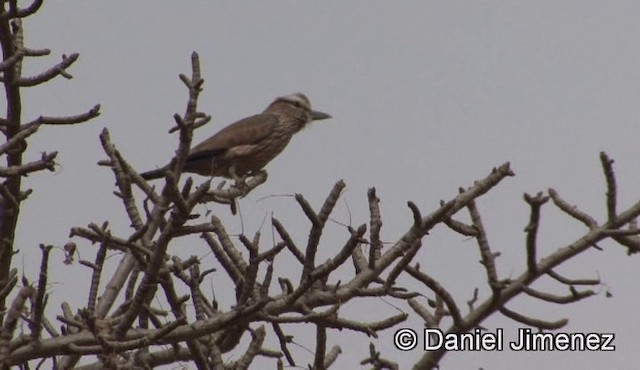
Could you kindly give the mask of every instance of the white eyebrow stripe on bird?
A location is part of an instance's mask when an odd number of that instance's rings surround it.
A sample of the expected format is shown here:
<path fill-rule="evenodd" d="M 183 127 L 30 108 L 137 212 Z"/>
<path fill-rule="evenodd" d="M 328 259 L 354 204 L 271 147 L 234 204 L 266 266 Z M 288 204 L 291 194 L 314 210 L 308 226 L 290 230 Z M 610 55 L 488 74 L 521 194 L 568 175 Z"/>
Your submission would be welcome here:
<path fill-rule="evenodd" d="M 289 102 L 294 103 L 298 103 L 305 108 L 310 110 L 311 108 L 310 102 L 309 100 L 304 94 L 300 93 L 294 93 L 278 98 L 280 99 Z"/>

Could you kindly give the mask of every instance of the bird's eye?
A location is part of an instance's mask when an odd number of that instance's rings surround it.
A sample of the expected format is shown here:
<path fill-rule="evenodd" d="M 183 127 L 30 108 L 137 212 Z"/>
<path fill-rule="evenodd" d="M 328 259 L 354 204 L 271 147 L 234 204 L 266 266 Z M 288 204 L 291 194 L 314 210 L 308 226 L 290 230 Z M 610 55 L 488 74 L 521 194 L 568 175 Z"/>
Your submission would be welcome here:
<path fill-rule="evenodd" d="M 302 104 L 300 102 L 296 101 L 292 101 L 291 103 L 296 107 L 298 108 L 302 108 Z"/>

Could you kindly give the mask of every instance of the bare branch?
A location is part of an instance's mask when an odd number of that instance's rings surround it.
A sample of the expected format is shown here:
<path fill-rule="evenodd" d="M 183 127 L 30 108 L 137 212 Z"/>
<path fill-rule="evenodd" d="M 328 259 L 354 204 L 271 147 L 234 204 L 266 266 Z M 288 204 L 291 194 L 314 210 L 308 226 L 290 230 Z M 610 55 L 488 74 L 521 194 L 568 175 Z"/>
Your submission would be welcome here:
<path fill-rule="evenodd" d="M 217 236 L 225 252 L 236 267 L 240 271 L 244 274 L 247 268 L 247 264 L 244 260 L 241 254 L 238 250 L 234 245 L 221 222 L 217 217 L 213 216 L 211 218 L 211 223 L 214 227 L 214 232 Z"/>
<path fill-rule="evenodd" d="M 258 328 L 258 329 L 251 331 L 252 336 L 252 340 L 247 351 L 245 351 L 244 355 L 240 358 L 236 364 L 234 364 L 236 369 L 241 370 L 249 369 L 250 366 L 255 357 L 258 355 L 261 347 L 264 342 L 266 335 L 266 331 L 263 325 Z"/>
<path fill-rule="evenodd" d="M 369 264 L 369 268 L 373 268 L 375 262 L 380 256 L 383 245 L 380 239 L 380 232 L 382 225 L 380 210 L 379 205 L 380 199 L 377 197 L 375 188 L 371 187 L 367 192 L 368 198 L 370 217 L 370 243 Z"/>
<path fill-rule="evenodd" d="M 7 313 L 4 323 L 0 331 L 0 359 L 3 359 L 3 365 L 6 364 L 6 359 L 11 352 L 10 349 L 10 345 L 9 341 L 13 336 L 22 312 L 24 306 L 28 298 L 35 294 L 35 289 L 29 286 L 24 286 L 19 291 Z"/>
<path fill-rule="evenodd" d="M 305 255 L 305 260 L 301 280 L 302 281 L 306 280 L 315 266 L 315 257 L 323 228 L 329 216 L 336 204 L 342 191 L 346 185 L 341 179 L 334 186 L 330 193 L 327 197 L 319 213 L 316 215 L 311 207 L 301 194 L 296 194 L 295 198 L 299 203 L 303 209 L 303 210 L 312 223 L 312 227 L 309 233 L 309 238 Z"/>
<path fill-rule="evenodd" d="M 537 267 L 536 254 L 537 244 L 536 246 L 536 241 L 539 224 L 540 212 L 541 207 L 549 200 L 549 197 L 543 196 L 541 191 L 534 197 L 533 197 L 525 193 L 524 198 L 526 202 L 530 205 L 531 210 L 529 224 L 525 227 L 525 231 L 527 234 L 526 238 L 527 260 L 527 266 L 530 272 L 535 273 Z"/>
<path fill-rule="evenodd" d="M 524 287 L 523 290 L 526 294 L 532 297 L 548 302 L 560 304 L 567 304 L 576 302 L 585 298 L 587 298 L 595 294 L 595 292 L 590 290 L 579 292 L 575 288 L 571 287 L 571 295 L 565 296 L 560 296 L 548 293 L 540 292 L 532 288 L 528 287 Z"/>
<path fill-rule="evenodd" d="M 82 123 L 86 122 L 100 115 L 100 104 L 96 104 L 95 106 L 88 111 L 77 115 L 69 116 L 56 117 L 48 116 L 40 116 L 35 120 L 26 124 L 27 127 L 33 125 L 70 125 Z"/>
<path fill-rule="evenodd" d="M 53 172 L 55 169 L 55 161 L 54 161 L 57 156 L 57 152 L 45 153 L 44 151 L 41 155 L 41 159 L 24 164 L 20 165 L 5 167 L 0 167 L 0 177 L 13 177 L 24 176 L 34 172 L 45 170 L 45 169 Z"/>
<path fill-rule="evenodd" d="M 5 21 L 12 18 L 23 18 L 33 14 L 38 11 L 43 3 L 43 0 L 34 0 L 29 6 L 25 8 L 19 9 L 15 1 L 10 1 L 10 7 L 9 11 L 4 13 L 0 15 L 0 20 Z"/>
<path fill-rule="evenodd" d="M 33 134 L 38 130 L 40 126 L 36 124 L 24 126 L 21 130 L 16 133 L 4 143 L 0 145 L 0 154 L 8 152 L 15 149 L 21 151 L 26 147 L 25 139 Z"/>
<path fill-rule="evenodd" d="M 278 338 L 280 345 L 282 351 L 290 366 L 295 367 L 296 365 L 295 361 L 294 361 L 293 357 L 288 349 L 287 344 L 292 342 L 292 336 L 285 335 L 281 327 L 278 323 L 272 322 L 272 326 Z"/>
<path fill-rule="evenodd" d="M 523 324 L 542 329 L 552 330 L 556 330 L 562 328 L 568 323 L 568 319 L 563 319 L 553 322 L 532 318 L 515 312 L 510 310 L 505 307 L 498 309 L 503 315 Z"/>
<path fill-rule="evenodd" d="M 44 72 L 40 74 L 33 77 L 25 78 L 22 77 L 17 79 L 15 82 L 16 85 L 22 87 L 30 87 L 38 85 L 46 82 L 60 75 L 68 79 L 73 77 L 67 73 L 66 70 L 69 67 L 78 59 L 79 55 L 78 53 L 74 53 L 68 56 L 63 55 L 60 63 L 56 65 Z"/>
<path fill-rule="evenodd" d="M 475 201 L 471 200 L 467 205 L 471 217 L 472 223 L 477 232 L 476 239 L 481 256 L 481 260 L 487 274 L 488 282 L 495 294 L 498 288 L 498 280 L 495 263 L 495 255 L 492 253 L 480 215 L 475 204 Z"/>
<path fill-rule="evenodd" d="M 436 318 L 429 312 L 425 306 L 419 303 L 416 299 L 412 298 L 407 301 L 409 305 L 425 322 L 426 326 L 431 327 L 438 327 L 438 322 L 436 322 Z"/>
<path fill-rule="evenodd" d="M 287 247 L 291 252 L 298 260 L 301 264 L 305 264 L 304 263 L 305 258 L 303 254 L 293 241 L 291 237 L 279 220 L 275 218 L 272 218 L 272 223 L 276 230 Z"/>
<path fill-rule="evenodd" d="M 577 209 L 577 207 L 569 205 L 567 202 L 562 199 L 558 193 L 554 189 L 550 188 L 548 191 L 549 195 L 553 201 L 556 206 L 566 213 L 585 224 L 588 228 L 592 229 L 596 228 L 598 225 L 597 221 L 587 214 Z"/>
<path fill-rule="evenodd" d="M 313 368 L 316 369 L 320 369 L 325 368 L 324 365 L 327 340 L 327 336 L 326 327 L 317 323 L 316 328 L 316 344 L 314 361 Z"/>
<path fill-rule="evenodd" d="M 40 338 L 45 306 L 45 294 L 48 276 L 48 261 L 50 252 L 53 246 L 45 246 L 44 244 L 40 244 L 40 248 L 42 252 L 42 258 L 39 276 L 38 286 L 35 298 L 35 305 L 32 311 L 32 321 L 30 322 L 31 336 L 34 341 L 38 341 Z"/>
<path fill-rule="evenodd" d="M 215 256 L 218 262 L 220 263 L 227 273 L 232 281 L 237 282 L 241 281 L 242 277 L 242 271 L 229 257 L 225 251 L 215 239 L 208 233 L 203 233 L 202 237 L 207 243 L 211 249 Z"/>
<path fill-rule="evenodd" d="M 434 292 L 439 297 L 445 302 L 454 322 L 457 327 L 464 327 L 465 325 L 464 320 L 461 315 L 458 307 L 450 293 L 439 283 L 428 275 L 411 266 L 407 266 L 405 269 L 410 275 L 424 284 Z"/>
<path fill-rule="evenodd" d="M 458 233 L 464 236 L 471 237 L 477 237 L 477 230 L 473 227 L 456 220 L 450 218 L 444 221 L 444 222 L 449 228 Z"/>
<path fill-rule="evenodd" d="M 606 198 L 608 221 L 612 221 L 616 216 L 617 196 L 616 181 L 614 172 L 613 167 L 614 160 L 610 159 L 606 153 L 603 150 L 600 154 L 600 159 L 602 164 L 603 170 L 605 176 L 607 188 Z"/>
<path fill-rule="evenodd" d="M 387 369 L 392 370 L 398 370 L 399 368 L 398 364 L 390 360 L 382 358 L 380 352 L 376 350 L 376 349 L 373 343 L 370 343 L 369 350 L 369 357 L 362 360 L 360 363 L 362 365 L 370 364 L 374 366 L 374 369 L 379 370 Z"/>
<path fill-rule="evenodd" d="M 569 286 L 578 285 L 597 285 L 601 283 L 599 279 L 578 279 L 576 280 L 572 279 L 568 279 L 564 277 L 552 270 L 550 270 L 546 273 L 551 277 L 566 285 L 571 285 Z"/>

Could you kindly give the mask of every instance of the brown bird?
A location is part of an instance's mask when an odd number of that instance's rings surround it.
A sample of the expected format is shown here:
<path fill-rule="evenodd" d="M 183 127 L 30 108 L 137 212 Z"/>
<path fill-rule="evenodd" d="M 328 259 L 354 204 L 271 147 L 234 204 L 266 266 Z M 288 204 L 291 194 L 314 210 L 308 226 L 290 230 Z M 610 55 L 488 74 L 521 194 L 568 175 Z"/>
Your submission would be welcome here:
<path fill-rule="evenodd" d="M 261 169 L 282 152 L 294 134 L 298 132 L 313 121 L 332 118 L 329 114 L 312 110 L 309 99 L 303 93 L 296 93 L 277 98 L 262 113 L 245 118 L 229 125 L 191 149 L 184 167 L 183 171 L 208 176 L 220 176 L 233 179 L 237 181 Z M 147 180 L 162 178 L 169 167 L 168 166 L 142 173 L 142 177 Z"/>

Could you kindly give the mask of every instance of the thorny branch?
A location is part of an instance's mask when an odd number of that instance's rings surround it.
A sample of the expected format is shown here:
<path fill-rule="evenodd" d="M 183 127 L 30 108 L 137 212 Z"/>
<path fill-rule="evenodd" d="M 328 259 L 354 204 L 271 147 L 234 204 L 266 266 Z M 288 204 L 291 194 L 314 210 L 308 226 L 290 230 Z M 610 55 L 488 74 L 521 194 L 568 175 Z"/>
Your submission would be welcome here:
<path fill-rule="evenodd" d="M 624 246 L 629 246 L 620 241 L 617 231 L 637 218 L 640 214 L 640 201 L 620 213 L 616 213 L 616 194 L 615 179 L 611 161 L 605 154 L 601 153 L 603 169 L 608 187 L 607 198 L 608 220 L 601 225 L 591 216 L 570 205 L 553 189 L 549 189 L 548 194 L 558 208 L 569 216 L 583 223 L 589 229 L 584 234 L 568 245 L 560 248 L 544 258 L 537 259 L 537 235 L 539 227 L 538 223 L 541 213 L 541 206 L 549 199 L 540 193 L 534 197 L 525 194 L 525 199 L 531 208 L 530 224 L 524 229 L 527 234 L 525 246 L 527 253 L 527 270 L 517 277 L 506 281 L 487 299 L 476 308 L 469 303 L 470 311 L 463 319 L 464 326 L 456 322 L 447 329 L 445 333 L 456 333 L 467 332 L 480 325 L 483 320 L 498 311 L 507 317 L 520 323 L 543 330 L 554 330 L 564 327 L 569 319 L 560 319 L 552 321 L 535 318 L 510 310 L 506 306 L 510 300 L 523 294 L 542 301 L 564 304 L 575 302 L 593 295 L 593 291 L 589 290 L 581 292 L 576 289 L 574 285 L 600 285 L 599 279 L 568 279 L 555 272 L 554 268 L 560 266 L 566 261 L 595 246 L 604 239 L 614 239 Z M 563 297 L 535 290 L 530 287 L 536 280 L 548 276 L 570 287 L 570 295 Z M 414 369 L 435 368 L 445 354 L 445 350 L 436 350 L 426 354 L 414 365 Z M 495 256 L 492 255 L 490 263 L 495 264 Z M 477 290 L 473 299 L 474 305 L 477 300 Z M 428 324 L 429 315 L 425 314 L 425 320 Z M 630 239 L 635 236 L 623 236 Z"/>
<path fill-rule="evenodd" d="M 40 116 L 27 123 L 22 123 L 20 91 L 23 87 L 36 86 L 58 76 L 71 78 L 67 70 L 78 58 L 78 54 L 64 55 L 60 63 L 34 77 L 21 77 L 21 65 L 26 58 L 50 54 L 48 50 L 26 49 L 20 19 L 38 10 L 41 2 L 37 1 L 22 9 L 16 1 L 0 2 L 0 43 L 3 53 L 0 69 L 7 105 L 6 115 L 0 119 L 0 130 L 7 140 L 0 144 L 0 156 L 6 157 L 6 166 L 0 167 L 0 335 L 0 366 L 5 367 L 39 361 L 62 369 L 73 368 L 83 356 L 95 355 L 93 362 L 80 368 L 151 367 L 189 361 L 198 369 L 249 368 L 255 361 L 276 361 L 279 368 L 307 361 L 312 369 L 325 369 L 334 366 L 342 348 L 330 344 L 334 328 L 372 337 L 407 320 L 407 312 L 367 321 L 347 314 L 340 308 L 376 298 L 394 301 L 394 305 L 408 307 L 430 327 L 437 327 L 448 333 L 464 333 L 480 327 L 487 318 L 499 313 L 510 319 L 543 330 L 555 330 L 566 325 L 568 318 L 543 319 L 509 309 L 510 300 L 522 296 L 554 304 L 571 304 L 596 294 L 583 287 L 600 285 L 599 279 L 569 278 L 559 274 L 563 263 L 605 240 L 614 240 L 633 253 L 640 251 L 640 239 L 635 221 L 640 213 L 640 202 L 625 209 L 619 206 L 613 160 L 601 152 L 601 161 L 607 188 L 605 203 L 608 219 L 601 221 L 569 204 L 553 189 L 524 197 L 531 212 L 525 231 L 526 269 L 505 280 L 498 277 L 498 251 L 492 243 L 477 200 L 513 174 L 507 162 L 428 213 L 408 201 L 412 221 L 398 238 L 383 245 L 381 199 L 373 187 L 367 193 L 369 218 L 358 227 L 345 226 L 348 235 L 338 247 L 326 238 L 326 226 L 346 185 L 339 180 L 318 208 L 299 193 L 294 198 L 311 225 L 304 241 L 298 239 L 281 220 L 271 217 L 275 237 L 268 246 L 258 231 L 254 236 L 230 235 L 220 214 L 203 219 L 196 211 L 201 203 L 213 202 L 235 206 L 236 202 L 268 179 L 264 170 L 249 178 L 242 187 L 211 186 L 210 180 L 196 186 L 194 179 L 181 179 L 194 130 L 210 122 L 210 116 L 198 111 L 198 99 L 204 85 L 197 53 L 191 54 L 191 76 L 179 75 L 188 93 L 185 113 L 173 116 L 179 138 L 175 157 L 171 160 L 162 189 L 148 184 L 115 146 L 106 128 L 99 137 L 107 158 L 99 163 L 111 170 L 116 181 L 115 195 L 123 207 L 132 230 L 121 236 L 105 222 L 72 228 L 70 236 L 79 241 L 69 243 L 67 263 L 72 263 L 74 250 L 95 245 L 95 258 L 79 262 L 91 271 L 86 306 L 73 309 L 65 302 L 56 318 L 63 328 L 58 334 L 47 314 L 47 281 L 51 246 L 42 245 L 42 262 L 37 285 L 32 286 L 25 277 L 19 288 L 17 270 L 11 268 L 19 208 L 30 192 L 21 188 L 21 177 L 55 167 L 55 152 L 41 154 L 40 160 L 24 161 L 26 142 L 43 125 L 79 124 L 99 115 L 99 105 L 80 115 L 64 117 Z M 475 239 L 490 295 L 483 296 L 476 287 L 472 296 L 462 301 L 449 291 L 447 284 L 420 268 L 419 259 L 429 245 L 429 232 L 441 224 L 456 235 Z M 540 256 L 539 246 L 543 206 L 550 199 L 557 208 L 586 226 L 583 236 L 545 256 Z M 217 265 L 202 272 L 199 257 L 179 258 L 172 249 L 180 240 L 202 240 L 202 250 L 211 250 Z M 316 330 L 313 358 L 300 356 L 291 347 L 295 337 L 287 334 L 289 325 L 306 325 Z M 368 356 L 361 362 L 377 369 L 399 368 L 371 343 Z M 552 279 L 567 286 L 567 294 L 559 295 L 533 289 L 532 284 L 541 279 Z M 436 368 L 446 350 L 428 351 L 415 362 L 414 369 Z M 212 277 L 215 287 L 229 286 L 236 295 L 217 297 L 201 285 Z M 278 341 L 279 350 L 264 348 L 269 335 Z M 336 251 L 324 261 L 318 261 L 319 249 Z M 415 280 L 422 286 L 415 292 L 400 284 Z M 119 259 L 116 269 L 106 268 L 106 259 Z M 460 221 L 462 209 L 468 211 L 470 224 Z M 298 275 L 290 276 L 278 267 L 284 264 Z M 16 329 L 24 322 L 27 335 Z"/>
<path fill-rule="evenodd" d="M 7 300 L 11 299 L 12 290 L 17 286 L 15 270 L 11 268 L 16 251 L 15 238 L 21 206 L 31 193 L 32 189 L 23 189 L 22 178 L 46 170 L 55 171 L 57 152 L 42 153 L 35 159 L 33 153 L 27 151 L 27 140 L 37 133 L 39 127 L 44 124 L 74 124 L 87 121 L 99 115 L 99 104 L 87 113 L 75 116 L 55 117 L 42 116 L 28 123 L 24 123 L 22 113 L 22 89 L 40 84 L 58 76 L 69 77 L 67 70 L 79 55 L 74 53 L 68 57 L 63 56 L 63 62 L 46 70 L 34 77 L 26 78 L 22 77 L 22 64 L 30 58 L 48 55 L 50 51 L 46 49 L 35 50 L 26 47 L 23 28 L 21 19 L 33 14 L 42 6 L 42 1 L 36 0 L 27 5 L 13 0 L 0 2 L 0 47 L 2 51 L 2 59 L 0 63 L 0 81 L 2 85 L 6 104 L 5 112 L 0 116 L 0 130 L 5 140 L 0 143 L 0 156 L 3 160 L 0 166 L 0 322 L 3 328 L 0 341 L 0 364 L 5 364 L 6 356 L 17 346 L 22 346 L 42 340 L 42 328 L 46 329 L 49 335 L 57 335 L 46 315 L 45 310 L 48 296 L 45 292 L 48 272 L 48 257 L 51 246 L 42 246 L 43 254 L 37 289 L 30 287 L 25 277 L 23 286 L 13 298 L 10 309 L 7 308 Z M 14 325 L 23 320 L 27 320 L 31 335 L 14 337 Z M 27 301 L 30 305 L 30 314 L 16 313 L 12 308 L 26 309 Z"/>

